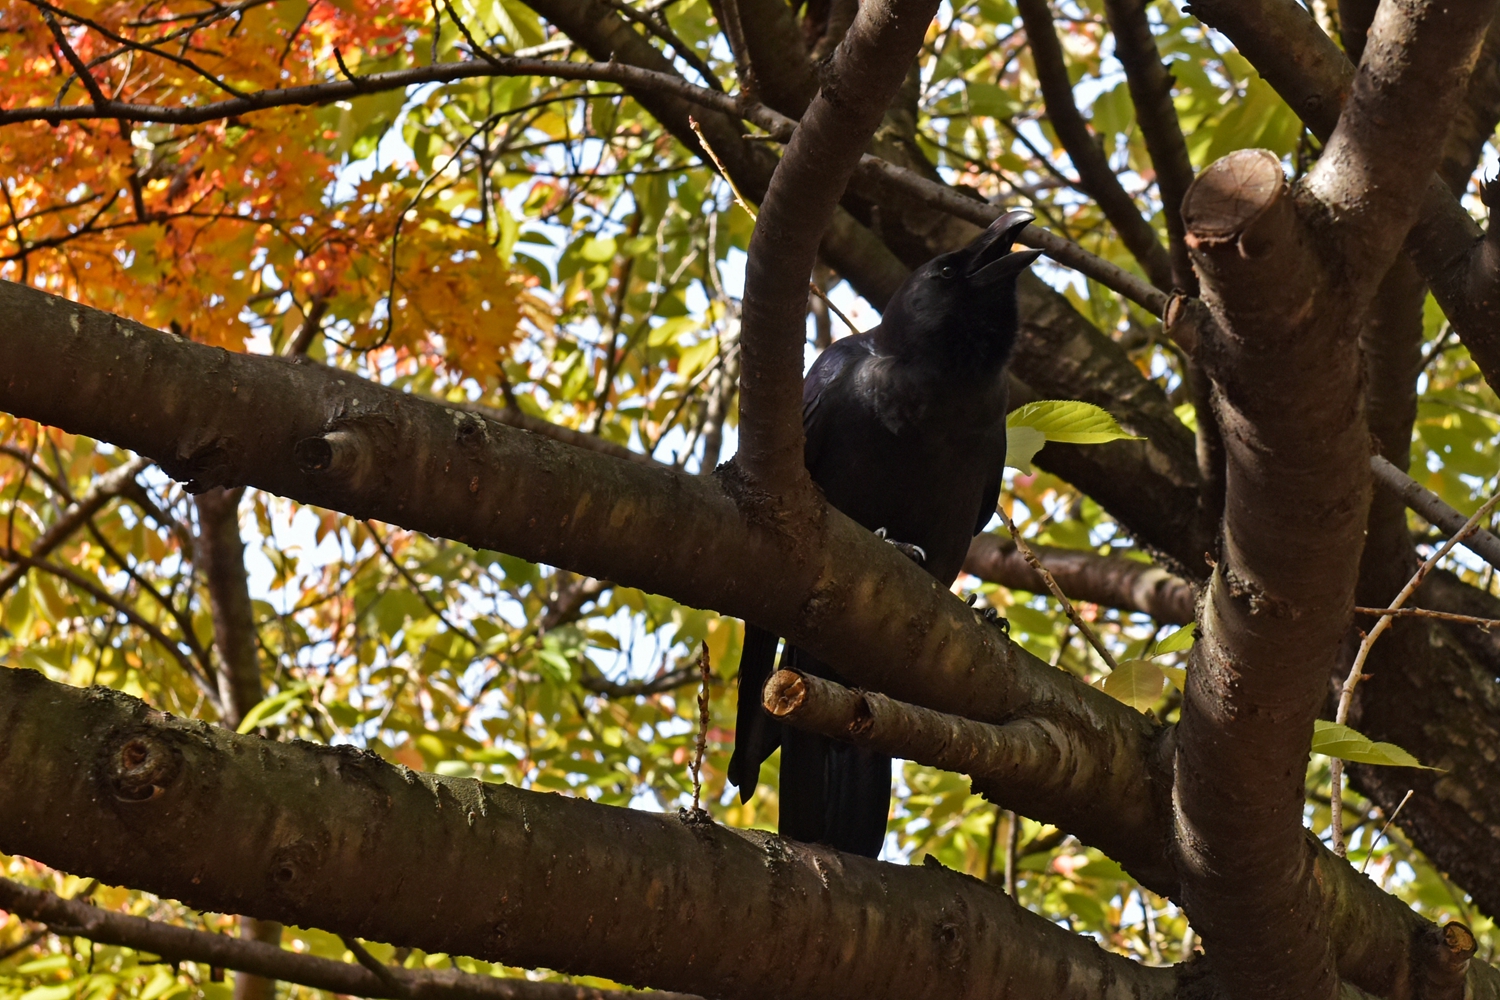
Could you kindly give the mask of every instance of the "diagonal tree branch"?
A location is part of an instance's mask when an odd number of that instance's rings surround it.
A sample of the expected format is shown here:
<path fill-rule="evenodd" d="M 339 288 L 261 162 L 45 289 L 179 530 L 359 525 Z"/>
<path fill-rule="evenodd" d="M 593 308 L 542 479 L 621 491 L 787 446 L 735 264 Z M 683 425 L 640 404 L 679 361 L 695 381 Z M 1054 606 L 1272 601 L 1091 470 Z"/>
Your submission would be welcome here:
<path fill-rule="evenodd" d="M 165 471 L 196 489 L 247 484 L 299 500 L 500 551 L 723 611 L 786 635 L 863 685 L 935 707 L 998 720 L 1032 705 L 1087 713 L 1099 728 L 1137 726 L 1137 714 L 1008 644 L 920 568 L 830 507 L 819 511 L 815 535 L 793 539 L 775 522 L 746 518 L 735 476 L 698 477 L 577 449 L 368 382 L 313 362 L 224 353 L 13 283 L 0 283 L 0 370 L 28 373 L 0 382 L 0 409 L 115 443 L 157 458 Z"/>
<path fill-rule="evenodd" d="M 1196 595 L 1192 584 L 1156 565 L 1114 556 L 1102 556 L 1092 552 L 1032 544 L 1032 549 L 1070 599 L 1148 615 L 1163 624 L 1185 624 L 1193 620 Z M 1022 558 L 1013 541 L 989 533 L 975 536 L 964 564 L 964 571 L 981 579 L 1013 589 L 1045 594 L 1046 588 L 1039 574 Z"/>
<path fill-rule="evenodd" d="M 1362 300 L 1370 295 L 1386 271 L 1393 247 L 1398 247 L 1418 214 L 1424 187 L 1430 196 L 1452 200 L 1448 188 L 1434 177 L 1453 118 L 1463 98 L 1484 37 L 1497 8 L 1493 0 L 1480 0 L 1450 7 L 1411 1 L 1381 4 L 1367 36 L 1366 46 L 1337 125 L 1304 186 L 1332 216 L 1352 291 Z M 1398 146 L 1404 155 L 1389 155 Z"/>
<path fill-rule="evenodd" d="M 1151 776 L 1135 769 L 1144 762 L 1135 746 L 1100 747 L 1095 733 L 1059 720 L 1033 718 L 992 725 L 905 704 L 872 692 L 858 692 L 820 678 L 790 670 L 779 670 L 765 683 L 763 705 L 770 714 L 800 728 L 972 777 L 974 791 L 1019 813 L 1057 825 L 1118 859 L 1120 846 L 1131 852 L 1131 869 L 1152 890 L 1171 892 L 1175 885 L 1166 859 L 1169 827 L 1159 798 L 1140 792 L 1151 785 Z M 1143 848 L 1157 854 L 1155 864 L 1137 853 Z"/>
<path fill-rule="evenodd" d="M 1079 175 L 1083 188 L 1095 201 L 1156 287 L 1169 291 L 1173 286 L 1172 261 L 1148 221 L 1119 181 L 1074 101 L 1073 89 L 1047 0 L 1017 0 L 1017 8 L 1024 24 L 1045 104 L 1047 117 Z"/>
<path fill-rule="evenodd" d="M 1168 234 L 1173 286 L 1190 295 L 1198 295 L 1198 283 L 1188 255 L 1181 212 L 1182 199 L 1195 176 L 1172 98 L 1173 77 L 1162 61 L 1147 16 L 1147 0 L 1108 0 L 1104 9 L 1114 37 L 1116 55 L 1124 68 L 1127 84 L 1136 112 L 1136 118 L 1154 168 Z"/>

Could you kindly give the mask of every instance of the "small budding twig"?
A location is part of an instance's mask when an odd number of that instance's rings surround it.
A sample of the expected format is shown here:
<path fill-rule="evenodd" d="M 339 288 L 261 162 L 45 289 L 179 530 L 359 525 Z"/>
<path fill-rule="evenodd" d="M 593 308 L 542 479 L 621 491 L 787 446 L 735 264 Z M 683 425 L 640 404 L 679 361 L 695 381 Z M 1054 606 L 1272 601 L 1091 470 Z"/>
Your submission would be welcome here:
<path fill-rule="evenodd" d="M 1013 540 L 1029 565 L 1040 575 L 1051 594 L 1061 603 L 1066 614 L 1104 661 L 1111 671 L 1118 669 L 1118 664 L 1097 635 L 1079 613 L 1052 576 L 1022 537 L 1007 512 L 1002 508 L 999 512 Z"/>
<path fill-rule="evenodd" d="M 693 801 L 691 813 L 694 817 L 704 818 L 706 814 L 700 805 L 702 761 L 706 750 L 707 733 L 710 723 L 710 694 L 711 668 L 708 648 L 705 640 L 701 646 L 698 666 L 701 680 L 697 701 L 698 709 L 698 728 L 693 755 L 690 766 L 693 782 Z"/>
<path fill-rule="evenodd" d="M 1466 537 L 1473 532 L 1500 502 L 1500 492 L 1487 501 L 1428 559 L 1419 567 L 1388 608 L 1378 612 L 1380 617 L 1375 626 L 1364 637 L 1341 691 L 1334 721 L 1341 725 L 1346 723 L 1356 688 L 1364 676 L 1363 669 L 1373 644 L 1387 630 L 1406 602 L 1438 562 Z M 1334 851 L 1340 858 L 1348 855 L 1344 836 L 1342 800 L 1343 761 L 1335 756 L 1330 763 L 1331 801 L 1331 829 Z"/>
<path fill-rule="evenodd" d="M 1360 868 L 1360 872 L 1364 873 L 1378 845 L 1399 813 L 1414 794 L 1414 789 L 1407 792 L 1396 808 L 1390 815 L 1370 845 L 1365 859 Z"/>
<path fill-rule="evenodd" d="M 689 116 L 688 123 L 703 149 L 718 171 L 728 184 L 737 204 L 751 217 L 752 221 L 758 220 L 758 213 L 750 205 L 709 143 L 695 118 Z M 860 329 L 830 300 L 826 293 L 813 282 L 809 280 L 809 291 L 823 301 L 834 314 L 854 333 L 861 333 Z"/>

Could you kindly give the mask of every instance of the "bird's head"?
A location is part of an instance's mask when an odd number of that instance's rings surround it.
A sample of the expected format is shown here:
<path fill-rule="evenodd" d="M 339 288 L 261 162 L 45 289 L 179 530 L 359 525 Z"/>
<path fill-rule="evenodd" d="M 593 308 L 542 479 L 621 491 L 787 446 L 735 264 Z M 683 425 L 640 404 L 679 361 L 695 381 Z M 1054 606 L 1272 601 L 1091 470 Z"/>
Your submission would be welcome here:
<path fill-rule="evenodd" d="M 875 339 L 881 352 L 902 357 L 985 368 L 1001 366 L 1010 354 L 1018 328 L 1016 285 L 1019 274 L 1041 254 L 1038 250 L 1011 250 L 1016 237 L 1034 218 L 1030 213 L 1018 210 L 1005 213 L 966 247 L 934 258 L 910 274 L 888 303 Z"/>

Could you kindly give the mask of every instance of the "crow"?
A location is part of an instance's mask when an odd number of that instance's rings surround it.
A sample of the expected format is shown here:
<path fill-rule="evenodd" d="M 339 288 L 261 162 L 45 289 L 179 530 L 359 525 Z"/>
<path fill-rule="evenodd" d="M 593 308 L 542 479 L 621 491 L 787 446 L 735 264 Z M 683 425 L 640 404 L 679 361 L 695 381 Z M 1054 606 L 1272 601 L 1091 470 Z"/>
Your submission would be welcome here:
<path fill-rule="evenodd" d="M 1006 450 L 1007 386 L 1005 368 L 1019 331 L 1016 279 L 1041 251 L 1010 249 L 1017 234 L 1034 219 L 1027 211 L 1011 211 L 1001 216 L 965 248 L 936 257 L 912 273 L 895 292 L 876 329 L 837 341 L 818 358 L 804 379 L 805 466 L 832 506 L 896 545 L 947 587 L 957 578 L 973 535 L 981 532 L 997 507 Z M 736 745 L 727 773 L 745 802 L 754 794 L 761 764 L 781 746 L 780 831 L 785 837 L 876 857 L 884 841 L 891 789 L 891 757 L 781 724 L 763 711 L 760 692 L 773 670 L 779 637 L 747 622 L 739 677 Z M 836 671 L 788 643 L 781 665 L 841 682 Z"/>

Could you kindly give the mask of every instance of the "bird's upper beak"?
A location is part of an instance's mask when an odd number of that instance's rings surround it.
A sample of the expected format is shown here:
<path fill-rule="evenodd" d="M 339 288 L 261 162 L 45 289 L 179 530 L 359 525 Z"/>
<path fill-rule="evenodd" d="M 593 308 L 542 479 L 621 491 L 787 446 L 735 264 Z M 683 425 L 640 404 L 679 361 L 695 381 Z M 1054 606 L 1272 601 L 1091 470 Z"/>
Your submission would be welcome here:
<path fill-rule="evenodd" d="M 974 283 L 982 286 L 993 284 L 1004 278 L 1013 276 L 1031 264 L 1043 252 L 1039 250 L 1010 251 L 1016 236 L 1034 220 L 1034 215 L 1023 210 L 1013 210 L 997 218 L 975 242 L 976 252 L 966 274 Z"/>

